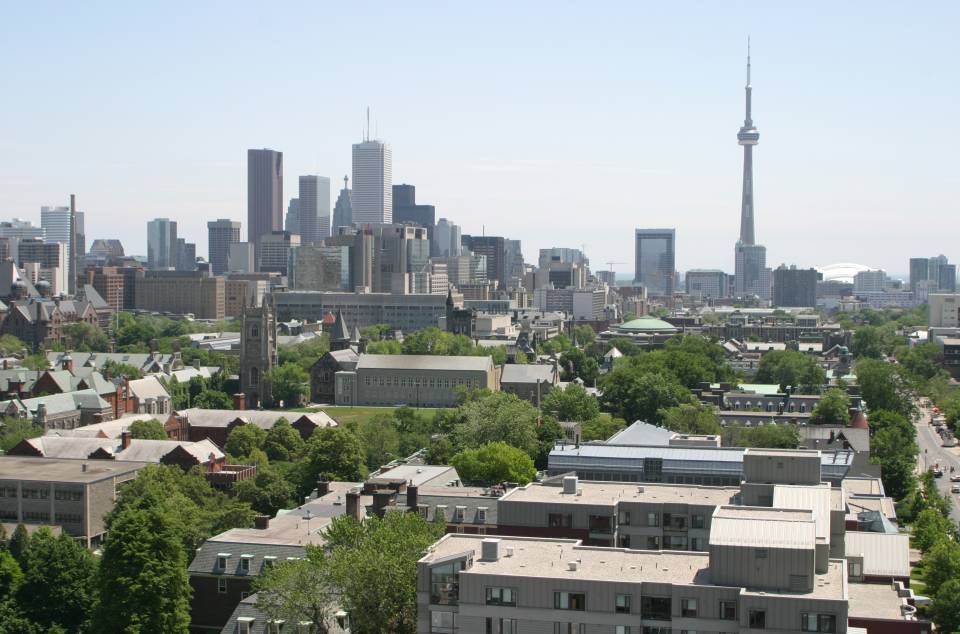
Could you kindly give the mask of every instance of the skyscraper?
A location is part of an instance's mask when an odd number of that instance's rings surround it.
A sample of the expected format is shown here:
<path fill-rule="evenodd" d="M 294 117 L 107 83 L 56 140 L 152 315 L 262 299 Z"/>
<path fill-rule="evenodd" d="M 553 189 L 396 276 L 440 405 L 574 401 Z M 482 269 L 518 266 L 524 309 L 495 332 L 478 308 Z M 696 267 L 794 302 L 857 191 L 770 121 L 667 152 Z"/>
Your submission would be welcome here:
<path fill-rule="evenodd" d="M 299 234 L 300 232 L 300 202 L 298 198 L 291 198 L 289 202 L 284 222 L 284 231 Z"/>
<path fill-rule="evenodd" d="M 747 72 L 745 91 L 745 120 L 737 135 L 739 145 L 744 147 L 743 180 L 740 227 L 740 236 L 735 247 L 735 291 L 737 296 L 755 295 L 762 299 L 770 299 L 771 273 L 766 267 L 766 248 L 755 242 L 755 218 L 752 149 L 759 142 L 759 133 L 752 120 L 752 93 L 750 52 L 748 39 Z"/>
<path fill-rule="evenodd" d="M 353 222 L 359 224 L 368 223 L 379 224 L 393 222 L 392 181 L 392 154 L 390 146 L 380 141 L 368 139 L 361 143 L 352 145 L 353 188 L 351 197 Z"/>
<path fill-rule="evenodd" d="M 312 175 L 299 176 L 299 231 L 301 244 L 315 244 L 330 235 L 330 179 L 324 176 Z"/>
<path fill-rule="evenodd" d="M 407 184 L 393 185 L 393 222 L 400 224 L 407 223 L 413 223 L 428 228 L 428 235 L 432 236 L 436 216 L 435 205 L 416 204 L 416 193 L 415 186 Z"/>
<path fill-rule="evenodd" d="M 41 206 L 41 224 L 45 241 L 49 243 L 57 243 L 64 244 L 66 249 L 65 264 L 67 268 L 66 275 L 69 281 L 72 273 L 69 269 L 72 261 L 71 242 L 71 212 L 70 207 L 64 206 L 53 207 L 49 206 Z M 83 212 L 77 211 L 75 221 L 76 221 L 77 257 L 83 258 L 85 246 Z"/>
<path fill-rule="evenodd" d="M 790 267 L 782 265 L 773 271 L 773 294 L 774 306 L 781 307 L 815 307 L 817 282 L 821 275 L 814 269 L 798 269 L 795 265 Z"/>
<path fill-rule="evenodd" d="M 440 218 L 434 228 L 432 239 L 432 255 L 439 257 L 455 257 L 461 255 L 462 250 L 461 239 L 461 231 L 460 226 L 451 222 L 445 218 Z"/>
<path fill-rule="evenodd" d="M 262 235 L 267 235 L 274 231 L 283 231 L 283 153 L 267 149 L 249 149 L 248 157 L 248 241 L 256 244 Z"/>
<path fill-rule="evenodd" d="M 645 287 L 649 295 L 668 297 L 672 297 L 674 291 L 675 267 L 675 229 L 635 229 L 635 270 L 634 283 Z"/>
<path fill-rule="evenodd" d="M 177 241 L 177 223 L 166 218 L 158 218 L 148 222 L 147 226 L 148 232 L 148 267 L 157 269 L 170 268 L 176 268 L 178 262 Z"/>
<path fill-rule="evenodd" d="M 348 186 L 349 181 L 349 177 L 344 175 L 344 187 L 340 191 L 334 208 L 331 229 L 331 235 L 337 235 L 340 227 L 350 226 L 353 222 L 352 209 L 352 193 Z"/>
<path fill-rule="evenodd" d="M 231 244 L 240 242 L 241 222 L 226 219 L 220 219 L 208 222 L 208 260 L 214 275 L 224 274 L 228 269 L 228 261 Z"/>

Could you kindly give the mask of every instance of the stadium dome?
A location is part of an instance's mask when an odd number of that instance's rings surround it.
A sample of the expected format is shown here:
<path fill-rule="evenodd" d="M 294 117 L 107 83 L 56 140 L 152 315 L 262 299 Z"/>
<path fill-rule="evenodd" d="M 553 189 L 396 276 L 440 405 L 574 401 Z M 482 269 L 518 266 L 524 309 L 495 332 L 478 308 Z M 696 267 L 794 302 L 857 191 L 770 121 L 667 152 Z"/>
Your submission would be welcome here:
<path fill-rule="evenodd" d="M 676 332 L 677 328 L 671 324 L 662 320 L 649 316 L 645 316 L 630 321 L 615 327 L 614 330 L 623 333 L 633 333 Z"/>
<path fill-rule="evenodd" d="M 847 283 L 853 283 L 855 275 L 860 272 L 875 270 L 875 268 L 855 263 L 836 263 L 816 268 L 822 275 L 824 281 L 833 281 Z"/>

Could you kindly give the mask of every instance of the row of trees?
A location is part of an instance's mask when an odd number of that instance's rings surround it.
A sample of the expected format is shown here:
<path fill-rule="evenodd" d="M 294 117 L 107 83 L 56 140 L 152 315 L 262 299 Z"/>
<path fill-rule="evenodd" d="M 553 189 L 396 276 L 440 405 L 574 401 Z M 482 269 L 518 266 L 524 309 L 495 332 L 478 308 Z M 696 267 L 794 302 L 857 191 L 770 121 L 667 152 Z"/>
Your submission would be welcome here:
<path fill-rule="evenodd" d="M 923 554 L 919 565 L 926 585 L 923 593 L 933 599 L 929 611 L 940 631 L 953 632 L 960 630 L 960 547 L 957 526 L 950 518 L 951 500 L 940 494 L 932 474 L 928 472 L 921 477 L 922 491 L 915 499 L 913 512 L 916 518 L 913 523 L 912 538 L 913 546 L 920 549 Z"/>

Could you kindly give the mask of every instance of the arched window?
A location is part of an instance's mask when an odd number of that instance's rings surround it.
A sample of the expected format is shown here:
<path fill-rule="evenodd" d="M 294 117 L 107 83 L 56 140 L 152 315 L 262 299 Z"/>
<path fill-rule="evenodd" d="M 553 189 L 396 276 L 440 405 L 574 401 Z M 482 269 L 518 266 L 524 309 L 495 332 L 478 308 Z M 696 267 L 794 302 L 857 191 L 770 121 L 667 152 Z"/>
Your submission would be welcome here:
<path fill-rule="evenodd" d="M 255 367 L 251 367 L 249 372 L 250 382 L 251 385 L 255 386 L 259 384 L 259 368 Z"/>
<path fill-rule="evenodd" d="M 260 334 L 258 325 L 255 324 L 251 326 L 250 333 L 251 338 L 258 338 Z"/>

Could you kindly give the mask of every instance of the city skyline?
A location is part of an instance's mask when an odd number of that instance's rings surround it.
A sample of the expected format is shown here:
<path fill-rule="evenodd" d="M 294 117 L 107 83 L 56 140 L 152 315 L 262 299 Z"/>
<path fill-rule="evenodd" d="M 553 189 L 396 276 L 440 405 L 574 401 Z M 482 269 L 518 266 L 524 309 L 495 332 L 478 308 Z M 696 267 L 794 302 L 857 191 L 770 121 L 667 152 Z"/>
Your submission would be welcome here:
<path fill-rule="evenodd" d="M 958 183 L 940 146 L 957 137 L 958 125 L 949 115 L 957 88 L 943 84 L 958 44 L 938 35 L 958 9 L 943 4 L 935 24 L 896 7 L 871 7 L 872 32 L 850 32 L 862 14 L 844 6 L 824 25 L 815 8 L 794 11 L 788 21 L 777 11 L 752 4 L 750 25 L 737 24 L 729 7 L 701 7 L 680 36 L 653 33 L 641 44 L 626 29 L 587 15 L 553 15 L 550 30 L 560 34 L 583 26 L 568 50 L 541 51 L 520 41 L 521 32 L 547 33 L 529 6 L 520 10 L 514 25 L 504 25 L 504 50 L 489 51 L 478 34 L 494 17 L 465 7 L 429 47 L 394 35 L 362 52 L 360 31 L 390 34 L 425 18 L 423 11 L 385 11 L 361 30 L 352 8 L 333 18 L 329 50 L 360 54 L 348 67 L 375 69 L 383 85 L 363 86 L 347 67 L 318 69 L 323 81 L 338 82 L 350 98 L 306 112 L 283 100 L 267 101 L 259 95 L 224 108 L 246 76 L 247 51 L 208 87 L 199 86 L 200 74 L 209 82 L 209 64 L 201 54 L 196 70 L 175 77 L 162 69 L 207 50 L 198 37 L 166 59 L 133 39 L 122 41 L 131 53 L 95 69 L 108 55 L 99 44 L 61 68 L 53 64 L 77 37 L 55 22 L 43 51 L 22 32 L 8 31 L 4 46 L 34 54 L 21 69 L 7 64 L 10 99 L 2 108 L 19 125 L 4 132 L 12 150 L 0 162 L 0 207 L 4 216 L 37 219 L 40 205 L 67 205 L 69 193 L 77 193 L 87 214 L 87 239 L 119 238 L 131 253 L 146 254 L 142 227 L 153 216 L 178 220 L 182 235 L 204 247 L 205 222 L 221 217 L 245 221 L 245 151 L 256 146 L 284 151 L 286 179 L 310 173 L 336 178 L 350 171 L 350 145 L 362 138 L 363 108 L 373 106 L 376 133 L 394 148 L 394 182 L 414 183 L 442 216 L 461 225 L 465 234 L 503 235 L 523 242 L 526 254 L 551 246 L 585 247 L 596 270 L 607 269 L 605 261 L 632 262 L 631 231 L 640 226 L 676 226 L 678 269 L 719 268 L 732 272 L 729 244 L 735 240 L 741 161 L 729 142 L 731 121 L 742 116 L 743 41 L 752 32 L 754 72 L 764 79 L 757 102 L 768 143 L 755 155 L 757 231 L 770 252 L 769 267 L 785 263 L 807 266 L 850 260 L 905 276 L 909 255 L 938 252 L 959 260 L 945 232 L 902 231 L 906 220 L 919 229 L 951 220 Z M 40 81 L 87 96 L 122 86 L 128 64 L 143 64 L 150 89 L 125 91 L 101 113 L 92 113 L 82 99 L 71 110 L 49 97 Z M 279 92 L 303 66 L 296 38 L 285 38 L 273 55 L 289 66 L 264 83 L 262 94 Z M 79 15 L 75 24 L 89 29 L 83 39 L 118 39 L 116 25 L 132 18 L 126 12 L 110 17 L 95 9 Z M 213 9 L 198 7 L 194 26 L 177 26 L 157 16 L 160 31 L 175 36 L 183 29 L 218 29 Z M 919 111 L 943 142 L 891 125 Z M 117 112 L 136 112 L 159 91 L 173 95 L 146 127 L 145 119 Z M 249 29 L 259 16 L 240 8 L 229 22 L 239 33 Z M 451 60 L 422 59 L 421 52 L 456 41 Z M 683 9 L 646 8 L 652 24 L 675 19 Z M 605 216 L 605 221 L 576 228 L 549 219 Z M 55 149 L 66 145 L 90 148 L 82 164 Z M 29 23 L 37 12 L 16 7 L 11 25 Z M 810 224 L 809 240 L 797 240 L 797 214 Z M 897 84 L 921 88 L 892 94 L 886 89 Z M 100 32 L 95 20 L 108 18 L 110 30 Z M 836 229 L 825 236 L 815 228 L 828 223 Z M 516 62 L 507 69 L 499 61 L 507 54 Z M 390 61 L 382 56 L 388 46 L 397 49 Z M 804 28 L 814 29 L 816 43 L 805 37 Z M 268 107 L 275 116 L 251 116 Z M 624 6 L 625 18 L 638 9 Z M 616 265 L 622 276 L 630 265 Z"/>

